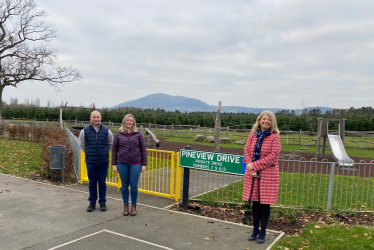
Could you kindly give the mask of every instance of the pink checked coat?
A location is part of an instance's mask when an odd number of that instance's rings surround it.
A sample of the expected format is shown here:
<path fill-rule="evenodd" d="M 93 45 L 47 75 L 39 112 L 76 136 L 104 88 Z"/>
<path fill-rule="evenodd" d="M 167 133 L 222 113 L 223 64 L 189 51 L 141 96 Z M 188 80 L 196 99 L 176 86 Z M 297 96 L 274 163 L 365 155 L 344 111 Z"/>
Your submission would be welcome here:
<path fill-rule="evenodd" d="M 279 188 L 279 172 L 278 157 L 281 151 L 280 136 L 276 133 L 272 133 L 272 134 L 264 138 L 261 148 L 260 159 L 253 163 L 254 170 L 249 171 L 247 170 L 245 171 L 243 193 L 242 199 L 248 201 L 251 193 L 253 178 L 249 175 L 255 172 L 260 171 L 260 180 L 254 178 L 253 188 L 258 188 L 258 180 L 260 183 L 259 189 L 260 197 L 260 204 L 273 204 L 277 203 Z M 246 162 L 248 163 L 252 162 L 253 152 L 254 154 L 254 149 L 257 139 L 255 133 L 251 133 L 249 136 L 244 149 L 244 154 Z"/>

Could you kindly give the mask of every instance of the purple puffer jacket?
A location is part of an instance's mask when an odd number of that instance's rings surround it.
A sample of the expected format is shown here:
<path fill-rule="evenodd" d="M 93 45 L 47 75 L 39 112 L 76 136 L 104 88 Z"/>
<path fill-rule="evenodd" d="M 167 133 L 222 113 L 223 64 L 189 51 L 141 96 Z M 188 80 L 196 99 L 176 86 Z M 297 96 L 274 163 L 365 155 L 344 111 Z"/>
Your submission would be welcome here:
<path fill-rule="evenodd" d="M 147 166 L 147 154 L 146 147 L 142 133 L 138 132 L 134 132 L 129 136 L 127 136 L 121 132 L 117 132 L 114 138 L 112 150 L 112 165 L 117 165 L 117 163 L 129 164 L 141 161 L 141 166 Z"/>

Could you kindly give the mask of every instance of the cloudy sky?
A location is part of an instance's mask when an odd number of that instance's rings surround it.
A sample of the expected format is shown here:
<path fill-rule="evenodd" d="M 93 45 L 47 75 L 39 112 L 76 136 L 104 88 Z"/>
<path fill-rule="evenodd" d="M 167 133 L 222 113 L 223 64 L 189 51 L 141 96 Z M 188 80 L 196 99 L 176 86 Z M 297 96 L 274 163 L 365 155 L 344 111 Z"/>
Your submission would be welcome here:
<path fill-rule="evenodd" d="M 68 102 L 68 105 L 88 105 L 94 102 L 97 107 L 109 107 L 153 93 L 163 93 L 199 99 L 214 106 L 220 101 L 225 105 L 265 108 L 300 108 L 304 105 L 340 108 L 374 106 L 374 0 L 307 0 L 299 1 L 263 0 L 253 1 L 191 0 L 187 1 L 139 0 L 134 1 L 122 0 L 35 0 L 39 9 L 45 10 L 49 15 L 47 20 L 55 25 L 58 35 L 52 44 L 58 51 L 58 64 L 62 66 L 72 66 L 79 69 L 83 77 L 82 81 L 66 84 L 58 93 L 46 83 L 27 82 L 16 88 L 7 87 L 4 91 L 3 100 L 8 101 L 12 97 L 18 97 L 21 103 L 27 98 L 31 99 L 40 98 L 42 106 L 49 100 L 55 103 Z"/>

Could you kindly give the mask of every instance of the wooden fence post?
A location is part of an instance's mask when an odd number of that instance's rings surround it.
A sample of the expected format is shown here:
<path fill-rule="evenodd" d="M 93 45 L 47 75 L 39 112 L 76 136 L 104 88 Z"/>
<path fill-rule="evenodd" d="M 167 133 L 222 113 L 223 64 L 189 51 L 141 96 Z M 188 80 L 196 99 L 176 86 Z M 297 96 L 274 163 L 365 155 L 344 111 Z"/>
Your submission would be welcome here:
<path fill-rule="evenodd" d="M 300 128 L 299 139 L 299 145 L 301 145 L 301 140 L 302 130 Z"/>
<path fill-rule="evenodd" d="M 220 133 L 221 121 L 220 117 L 221 101 L 219 101 L 218 107 L 216 115 L 215 126 L 215 152 L 219 152 L 220 137 Z"/>

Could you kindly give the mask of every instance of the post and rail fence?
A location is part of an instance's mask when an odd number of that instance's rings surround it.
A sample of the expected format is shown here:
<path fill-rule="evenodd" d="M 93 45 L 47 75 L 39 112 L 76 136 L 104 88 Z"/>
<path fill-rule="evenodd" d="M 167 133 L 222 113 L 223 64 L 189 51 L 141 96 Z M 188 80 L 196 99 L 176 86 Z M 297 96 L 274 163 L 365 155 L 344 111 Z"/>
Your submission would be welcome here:
<path fill-rule="evenodd" d="M 199 134 L 203 135 L 206 139 L 207 136 L 214 136 L 215 132 L 215 128 L 191 125 L 166 125 L 143 123 L 137 123 L 140 131 L 145 134 L 147 127 L 150 127 L 156 136 L 161 137 L 167 137 L 192 138 Z M 299 145 L 302 150 L 309 147 L 317 147 L 317 132 L 303 131 L 280 131 L 281 143 L 287 145 Z M 345 131 L 343 144 L 346 148 L 359 149 L 374 149 L 374 131 Z M 4 119 L 1 123 L 11 125 L 43 126 L 52 127 L 60 126 L 57 120 L 48 120 L 17 118 Z M 252 129 L 238 129 L 237 126 L 231 126 L 227 127 L 220 127 L 221 134 L 228 138 L 230 138 L 232 142 L 239 141 L 246 141 L 251 130 Z M 81 126 L 86 126 L 90 124 L 90 121 L 68 120 L 64 120 L 64 127 Z M 103 122 L 103 125 L 107 126 L 114 132 L 118 131 L 121 124 L 119 123 L 115 123 L 108 121 L 110 122 Z M 330 134 L 338 134 L 338 131 L 330 130 Z M 5 134 L 6 130 L 4 125 L 4 130 L 3 134 Z M 245 124 L 250 127 L 252 124 Z"/>

